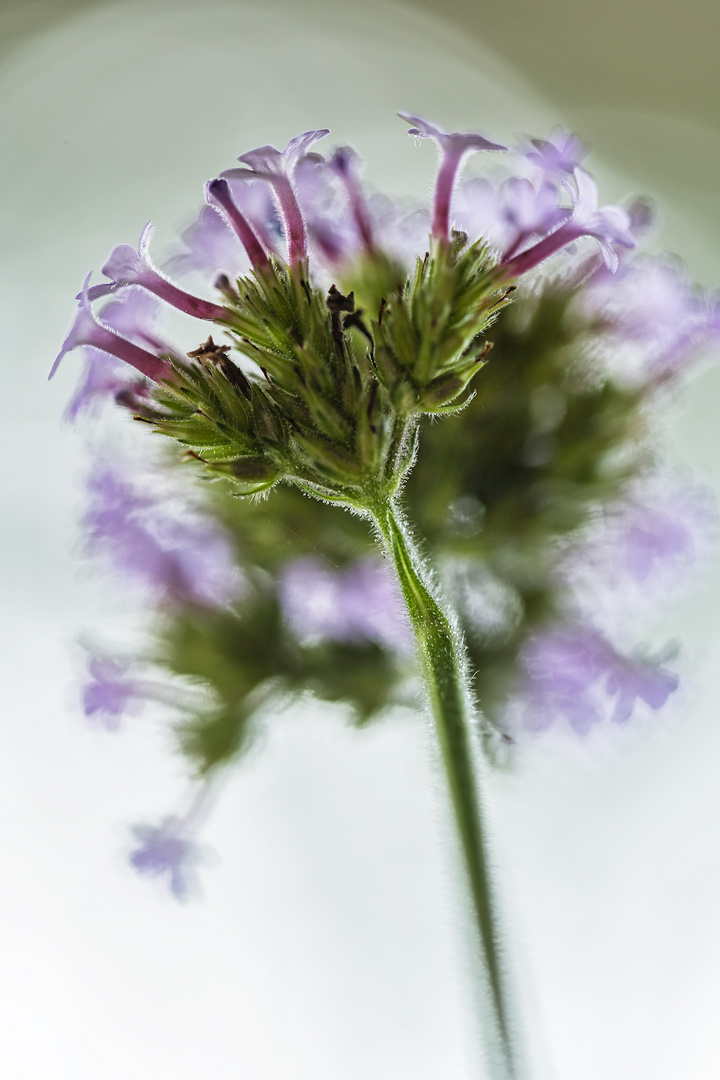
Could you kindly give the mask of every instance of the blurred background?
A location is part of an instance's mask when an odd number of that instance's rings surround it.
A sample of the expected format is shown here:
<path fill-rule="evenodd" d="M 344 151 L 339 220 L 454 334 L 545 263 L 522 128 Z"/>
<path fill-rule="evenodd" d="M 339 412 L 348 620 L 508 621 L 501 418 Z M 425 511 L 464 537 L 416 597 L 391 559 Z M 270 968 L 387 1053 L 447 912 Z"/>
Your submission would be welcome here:
<path fill-rule="evenodd" d="M 69 325 L 78 285 L 117 242 L 133 243 L 149 217 L 167 240 L 201 203 L 203 182 L 250 148 L 324 125 L 362 151 L 371 182 L 394 193 L 427 194 L 435 155 L 409 140 L 394 111 L 409 109 L 452 129 L 477 128 L 500 140 L 568 124 L 590 143 L 603 203 L 639 190 L 657 199 L 663 225 L 654 246 L 681 254 L 695 279 L 713 289 L 720 278 L 720 219 L 716 194 L 720 160 L 720 9 L 704 3 L 577 4 L 454 0 L 354 4 L 346 0 L 184 3 L 174 0 L 66 3 L 2 0 L 0 11 L 0 132 L 4 161 L 0 207 L 0 297 L 7 392 L 2 517 L 4 721 L 0 729 L 0 846 L 5 879 L 0 894 L 0 1000 L 5 1029 L 0 1064 L 9 1080 L 124 1079 L 303 1080 L 464 1080 L 483 1076 L 464 909 L 441 792 L 421 720 L 409 712 L 362 734 L 349 729 L 335 708 L 307 706 L 275 717 L 263 745 L 229 777 L 203 839 L 218 853 L 202 871 L 202 901 L 183 908 L 126 869 L 127 823 L 164 815 L 183 793 L 182 763 L 171 759 L 160 727 L 141 716 L 114 738 L 88 729 L 78 707 L 76 638 L 85 629 L 114 640 L 136 617 L 82 569 L 76 519 L 87 449 L 60 418 L 76 377 L 71 356 L 50 387 L 44 379 Z M 651 726 L 581 741 L 559 731 L 528 748 L 514 773 L 492 779 L 492 812 L 530 1080 L 714 1080 L 720 1073 L 716 1017 L 720 994 L 719 729 L 715 701 L 719 645 L 717 560 L 707 560 L 687 600 L 668 611 L 653 632 L 682 640 L 683 689 L 672 711 Z M 708 366 L 685 393 L 667 440 L 668 449 L 718 492 L 720 375 Z"/>

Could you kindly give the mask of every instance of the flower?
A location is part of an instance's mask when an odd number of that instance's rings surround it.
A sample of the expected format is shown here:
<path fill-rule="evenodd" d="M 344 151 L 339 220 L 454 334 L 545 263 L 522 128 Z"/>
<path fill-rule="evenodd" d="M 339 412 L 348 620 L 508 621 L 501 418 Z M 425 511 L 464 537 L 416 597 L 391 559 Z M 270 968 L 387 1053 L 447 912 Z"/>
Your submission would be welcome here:
<path fill-rule="evenodd" d="M 624 723 L 631 717 L 638 699 L 643 701 L 651 708 L 656 711 L 664 706 L 670 694 L 676 690 L 679 682 L 677 675 L 668 671 L 651 661 L 630 661 L 617 657 L 607 677 L 606 688 L 608 694 L 616 699 L 611 718 L 613 722 Z"/>
<path fill-rule="evenodd" d="M 223 320 L 227 314 L 224 307 L 191 295 L 172 283 L 152 264 L 149 254 L 149 246 L 153 223 L 148 222 L 141 233 L 137 250 L 125 244 L 116 246 L 102 269 L 103 274 L 111 279 L 110 283 L 94 286 L 88 290 L 88 299 L 93 300 L 113 292 L 120 286 L 138 285 L 184 313 L 203 320 Z"/>
<path fill-rule="evenodd" d="M 342 641 L 375 641 L 387 648 L 397 651 L 407 651 L 411 646 L 412 634 L 402 608 L 402 600 L 395 584 L 382 563 L 374 559 L 357 560 L 342 571 L 333 570 L 316 558 L 304 557 L 292 561 L 284 567 L 279 583 L 279 595 L 285 618 L 299 636 Z"/>
<path fill-rule="evenodd" d="M 447 133 L 424 119 L 400 111 L 400 118 L 413 125 L 407 133 L 416 138 L 433 138 L 437 143 L 441 153 L 440 166 L 435 191 L 432 234 L 436 239 L 449 239 L 449 221 L 450 203 L 455 180 L 462 158 L 470 151 L 504 151 L 509 148 L 501 144 L 494 143 L 479 133 Z"/>
<path fill-rule="evenodd" d="M 191 887 L 193 864 L 200 860 L 201 856 L 198 846 L 185 835 L 187 825 L 183 819 L 173 816 L 167 816 L 158 827 L 140 824 L 133 827 L 132 831 L 141 845 L 128 856 L 132 866 L 141 873 L 156 876 L 167 875 L 170 890 L 177 900 L 184 901 L 188 898 Z"/>
<path fill-rule="evenodd" d="M 264 271 L 268 269 L 270 264 L 267 254 L 248 221 L 234 201 L 227 179 L 219 178 L 209 182 L 206 189 L 206 195 L 209 203 L 216 203 L 220 208 L 224 216 L 243 244 L 253 266 L 257 270 Z"/>
<path fill-rule="evenodd" d="M 108 731 L 115 731 L 119 726 L 121 717 L 133 702 L 138 701 L 144 696 L 140 684 L 127 676 L 128 665 L 105 657 L 94 656 L 89 659 L 88 666 L 91 679 L 83 688 L 83 706 L 86 717 L 97 717 Z"/>
<path fill-rule="evenodd" d="M 84 372 L 66 411 L 66 419 L 71 422 L 98 401 L 126 390 L 132 391 L 134 395 L 140 394 L 146 387 L 144 380 L 130 380 L 127 368 L 115 357 L 91 347 L 86 347 Z M 154 297 L 150 294 L 138 289 L 131 289 L 119 300 L 114 300 L 104 306 L 98 315 L 105 325 L 137 342 L 143 342 L 158 350 L 167 352 L 168 348 L 152 331 L 158 305 Z"/>
<path fill-rule="evenodd" d="M 592 628 L 567 624 L 556 626 L 530 639 L 520 657 L 524 675 L 521 681 L 520 693 L 525 702 L 523 716 L 526 725 L 535 730 L 545 728 L 557 717 L 564 716 L 576 731 L 582 733 L 608 715 L 608 703 L 604 698 L 615 699 L 608 717 L 614 722 L 626 722 L 630 717 L 639 698 L 655 711 L 661 708 L 678 685 L 678 677 L 650 659 L 632 659 L 617 652 L 604 637 Z"/>
<path fill-rule="evenodd" d="M 77 347 L 88 346 L 109 354 L 130 365 L 154 382 L 173 379 L 174 375 L 172 367 L 167 361 L 130 341 L 99 323 L 93 313 L 89 298 L 88 285 L 91 275 L 87 276 L 81 292 L 79 307 L 73 324 L 52 367 L 48 378 L 52 378 L 64 356 Z"/>
<path fill-rule="evenodd" d="M 590 175 L 577 167 L 574 172 L 576 191 L 568 187 L 573 203 L 572 212 L 563 223 L 534 245 L 519 253 L 503 259 L 499 266 L 506 279 L 522 275 L 575 240 L 588 236 L 595 238 L 600 244 L 605 262 L 609 269 L 616 270 L 618 265 L 618 257 L 613 245 L 633 248 L 636 243 L 630 233 L 630 220 L 626 211 L 617 206 L 597 207 L 597 186 Z"/>
<path fill-rule="evenodd" d="M 525 150 L 525 157 L 542 172 L 543 176 L 548 179 L 559 179 L 566 175 L 571 175 L 587 155 L 588 149 L 575 134 L 558 127 L 551 132 L 547 139 L 530 139 L 531 149 Z"/>
<path fill-rule="evenodd" d="M 306 132 L 290 140 L 284 150 L 280 151 L 272 145 L 264 145 L 242 155 L 237 159 L 247 168 L 227 170 L 220 174 L 220 179 L 248 179 L 257 178 L 265 180 L 272 185 L 284 223 L 288 254 L 288 263 L 292 266 L 304 261 L 307 255 L 307 242 L 303 218 L 292 183 L 295 170 L 311 145 L 329 133 L 329 129 L 318 129 Z"/>
<path fill-rule="evenodd" d="M 232 550 L 225 534 L 213 520 L 184 513 L 169 500 L 157 501 L 139 493 L 124 477 L 109 467 L 101 465 L 91 476 L 88 484 L 92 500 L 83 522 L 86 529 L 91 550 L 104 553 L 117 570 L 132 580 L 139 581 L 164 598 L 178 602 L 191 602 L 210 607 L 221 607 L 237 596 L 240 586 Z"/>

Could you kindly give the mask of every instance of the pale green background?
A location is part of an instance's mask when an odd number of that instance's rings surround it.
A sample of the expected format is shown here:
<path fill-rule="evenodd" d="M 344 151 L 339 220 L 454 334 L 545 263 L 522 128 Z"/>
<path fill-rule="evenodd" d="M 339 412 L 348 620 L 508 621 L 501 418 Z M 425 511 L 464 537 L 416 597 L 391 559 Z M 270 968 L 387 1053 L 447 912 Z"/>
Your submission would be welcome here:
<path fill-rule="evenodd" d="M 4 718 L 0 731 L 0 950 L 0 1075 L 17 1080 L 464 1080 L 481 1076 L 465 929 L 441 796 L 422 721 L 411 715 L 359 736 L 330 708 L 284 714 L 260 751 L 228 780 L 205 836 L 221 857 L 203 873 L 205 903 L 182 910 L 124 869 L 125 823 L 168 811 L 184 788 L 153 718 L 137 718 L 116 738 L 86 730 L 77 707 L 72 641 L 86 627 L 111 640 L 133 623 L 132 611 L 80 571 L 75 518 L 86 451 L 79 436 L 58 424 L 78 366 L 70 356 L 50 387 L 44 376 L 70 321 L 74 292 L 116 242 L 132 242 L 149 216 L 163 238 L 200 202 L 203 182 L 248 148 L 324 124 L 364 152 L 372 180 L 393 190 L 427 194 L 433 171 L 433 152 L 408 140 L 394 109 L 416 109 L 451 127 L 478 127 L 499 138 L 569 122 L 594 144 L 593 166 L 606 200 L 647 189 L 662 202 L 665 244 L 686 256 L 695 276 L 712 286 L 719 278 L 720 215 L 716 209 L 720 73 L 715 59 L 720 10 L 703 6 L 605 5 L 328 3 L 203 4 L 128 0 L 114 5 L 6 4 L 0 13 L 0 144 L 3 154 L 0 268 L 5 398 L 2 521 Z M 720 933 L 718 641 L 716 560 L 707 559 L 690 599 L 647 628 L 653 642 L 681 635 L 683 688 L 667 714 L 581 742 L 560 732 L 527 749 L 516 777 L 499 777 L 493 788 L 494 823 L 533 1080 L 715 1080 L 720 1073 Z M 666 441 L 717 490 L 719 374 L 710 367 L 692 386 Z"/>

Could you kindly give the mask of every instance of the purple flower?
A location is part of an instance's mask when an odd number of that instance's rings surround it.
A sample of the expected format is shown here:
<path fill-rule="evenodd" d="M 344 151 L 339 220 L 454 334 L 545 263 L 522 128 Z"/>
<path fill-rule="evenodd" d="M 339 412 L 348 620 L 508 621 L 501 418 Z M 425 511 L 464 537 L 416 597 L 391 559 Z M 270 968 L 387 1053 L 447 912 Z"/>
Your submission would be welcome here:
<path fill-rule="evenodd" d="M 93 314 L 88 293 L 88 285 L 91 275 L 87 276 L 80 297 L 80 301 L 75 320 L 52 367 L 48 378 L 52 378 L 64 356 L 75 348 L 87 346 L 109 354 L 128 364 L 153 381 L 172 380 L 174 376 L 173 368 L 166 360 L 142 348 L 99 323 Z"/>
<path fill-rule="evenodd" d="M 149 254 L 149 244 L 153 226 L 149 222 L 141 233 L 137 250 L 127 245 L 116 246 L 101 271 L 110 279 L 110 283 L 95 286 L 88 290 L 88 299 L 93 300 L 113 292 L 119 287 L 133 285 L 142 287 L 183 312 L 196 318 L 214 321 L 227 319 L 227 313 L 224 307 L 191 295 L 172 283 L 152 264 Z"/>
<path fill-rule="evenodd" d="M 561 128 L 555 128 L 546 139 L 530 139 L 533 149 L 525 150 L 525 157 L 535 166 L 539 168 L 547 179 L 560 179 L 564 176 L 571 175 L 587 155 L 587 148 L 574 133 L 567 132 Z"/>
<path fill-rule="evenodd" d="M 411 136 L 419 138 L 431 138 L 436 141 L 440 150 L 440 166 L 436 184 L 432 225 L 432 234 L 436 239 L 449 240 L 449 225 L 450 205 L 454 183 L 462 159 L 468 152 L 493 150 L 504 151 L 508 149 L 506 146 L 492 142 L 479 133 L 446 133 L 426 120 L 400 111 L 400 118 L 413 125 L 408 132 Z"/>
<path fill-rule="evenodd" d="M 122 365 L 114 358 L 105 353 L 92 349 L 85 349 L 85 366 L 82 376 L 65 412 L 65 419 L 73 424 L 82 412 L 89 411 L 97 401 L 102 401 L 131 386 L 128 382 L 126 365 Z"/>
<path fill-rule="evenodd" d="M 237 570 L 229 542 L 214 522 L 186 514 L 184 520 L 170 501 L 156 502 L 148 496 L 138 494 L 134 487 L 116 472 L 106 467 L 97 469 L 90 479 L 89 486 L 92 501 L 83 521 L 91 549 L 106 554 L 119 572 L 149 587 L 171 601 L 192 602 L 208 606 L 222 606 L 238 595 L 239 586 Z"/>
<path fill-rule="evenodd" d="M 501 262 L 500 267 L 506 278 L 514 278 L 525 273 L 572 242 L 585 236 L 594 237 L 600 244 L 606 265 L 613 271 L 618 267 L 618 257 L 613 245 L 620 245 L 631 249 L 636 244 L 630 233 L 630 222 L 627 212 L 618 206 L 597 207 L 597 187 L 594 180 L 581 169 L 575 168 L 576 192 L 571 190 L 573 205 L 572 212 L 563 223 L 533 246 Z"/>
<path fill-rule="evenodd" d="M 87 664 L 91 679 L 83 688 L 83 706 L 86 717 L 97 717 L 108 731 L 115 731 L 119 726 L 121 718 L 133 703 L 139 701 L 144 696 L 140 685 L 127 676 L 128 665 L 108 658 L 92 656 Z"/>
<path fill-rule="evenodd" d="M 117 358 L 93 348 L 85 348 L 85 370 L 65 413 L 67 421 L 74 422 L 81 412 L 88 410 L 98 401 L 128 389 L 135 394 L 142 393 L 146 385 L 144 380 L 131 380 L 126 364 L 121 364 Z M 122 300 L 114 300 L 104 306 L 99 313 L 99 318 L 105 325 L 137 342 L 143 342 L 160 351 L 169 352 L 168 347 L 151 331 L 157 310 L 157 301 L 150 294 L 138 289 L 127 290 Z"/>
<path fill-rule="evenodd" d="M 604 637 L 591 628 L 578 626 L 559 626 L 535 637 L 528 642 L 521 658 L 524 674 L 520 690 L 525 702 L 523 717 L 525 725 L 536 731 L 546 727 L 559 717 L 564 717 L 577 732 L 583 733 L 608 714 L 608 708 L 615 698 L 608 717 L 615 722 L 624 722 L 630 718 L 638 698 L 654 710 L 661 708 L 678 685 L 677 676 L 661 667 L 657 661 L 646 659 L 631 659 L 617 652 Z"/>
<path fill-rule="evenodd" d="M 717 319 L 706 296 L 691 286 L 682 268 L 668 261 L 657 258 L 646 258 L 623 266 L 620 276 L 612 281 L 600 273 L 589 283 L 582 297 L 582 309 L 587 316 L 597 316 L 606 321 L 610 334 L 620 342 L 630 342 L 640 347 L 642 376 L 659 380 L 679 371 L 711 341 L 718 338 Z"/>
<path fill-rule="evenodd" d="M 167 875 L 170 890 L 177 900 L 184 901 L 188 898 L 191 888 L 194 864 L 200 860 L 201 856 L 198 846 L 186 836 L 187 824 L 184 819 L 168 815 L 158 827 L 142 824 L 134 826 L 132 830 L 140 845 L 130 854 L 129 859 L 132 866 L 141 873 L 157 877 Z"/>
<path fill-rule="evenodd" d="M 373 640 L 391 650 L 408 651 L 412 646 L 412 635 L 403 608 L 402 598 L 383 564 L 373 558 L 352 563 L 344 572 L 333 570 L 312 556 L 294 560 L 285 566 L 279 582 L 279 595 L 285 617 L 296 633 L 303 637 L 348 641 Z"/>
<path fill-rule="evenodd" d="M 293 266 L 307 258 L 307 242 L 303 218 L 292 183 L 294 173 L 298 164 L 312 144 L 329 133 L 329 129 L 320 129 L 307 132 L 290 140 L 284 150 L 280 151 L 272 145 L 261 146 L 242 155 L 237 159 L 247 168 L 227 170 L 221 174 L 221 179 L 239 179 L 244 180 L 257 178 L 269 181 L 275 194 L 283 220 L 288 252 L 288 263 Z"/>
<path fill-rule="evenodd" d="M 220 271 L 232 278 L 247 271 L 248 261 L 236 234 L 218 209 L 206 204 L 201 209 L 197 217 L 182 233 L 180 238 L 183 249 L 169 259 L 164 266 L 175 275 L 195 271 L 210 275 L 213 282 Z"/>
<path fill-rule="evenodd" d="M 313 255 L 332 267 L 348 259 L 357 252 L 362 243 L 352 205 L 348 206 L 348 190 L 342 174 L 335 166 L 336 153 L 328 163 L 320 155 L 312 153 L 307 155 L 299 161 L 294 173 L 294 186 L 305 224 Z M 359 186 L 349 172 L 345 179 L 355 191 L 359 206 L 364 207 Z M 369 234 L 370 224 L 368 218 L 364 220 L 364 228 Z"/>
<path fill-rule="evenodd" d="M 559 205 L 558 199 L 559 191 L 555 185 L 545 182 L 536 189 L 526 178 L 512 177 L 503 186 L 501 216 L 507 228 L 508 234 L 503 252 L 503 260 L 507 260 L 535 235 L 544 235 L 554 231 L 567 220 L 571 213 L 569 209 Z"/>
<path fill-rule="evenodd" d="M 668 507 L 664 510 L 635 504 L 624 514 L 619 524 L 619 534 L 614 545 L 616 557 L 626 571 L 635 581 L 643 582 L 653 575 L 659 565 L 676 564 L 679 558 L 691 559 L 694 551 L 694 531 L 687 512 L 689 508 L 685 499 L 685 506 Z"/>
<path fill-rule="evenodd" d="M 547 632 L 532 639 L 525 648 L 522 658 L 525 675 L 524 694 L 527 700 L 524 716 L 525 725 L 535 730 L 543 729 L 560 716 L 564 716 L 576 731 L 583 733 L 601 719 L 601 711 L 591 692 L 593 686 L 605 669 L 607 650 L 604 640 L 597 634 L 583 630 L 562 629 Z"/>
<path fill-rule="evenodd" d="M 220 208 L 225 218 L 241 241 L 254 268 L 261 272 L 266 271 L 270 265 L 268 256 L 252 227 L 237 205 L 232 195 L 228 181 L 221 177 L 209 182 L 206 189 L 206 195 L 209 203 L 216 203 Z"/>
<path fill-rule="evenodd" d="M 368 206 L 363 193 L 359 178 L 359 157 L 351 147 L 340 147 L 335 150 L 329 162 L 329 166 L 339 177 L 345 189 L 350 205 L 355 226 L 360 240 L 366 251 L 372 252 L 374 248 L 374 240 L 372 224 Z"/>
<path fill-rule="evenodd" d="M 616 657 L 607 678 L 606 687 L 607 693 L 616 699 L 611 718 L 613 722 L 624 723 L 631 717 L 638 699 L 645 702 L 649 707 L 656 711 L 664 706 L 670 694 L 676 690 L 679 683 L 678 676 L 662 668 L 652 661 L 629 661 L 624 658 Z"/>

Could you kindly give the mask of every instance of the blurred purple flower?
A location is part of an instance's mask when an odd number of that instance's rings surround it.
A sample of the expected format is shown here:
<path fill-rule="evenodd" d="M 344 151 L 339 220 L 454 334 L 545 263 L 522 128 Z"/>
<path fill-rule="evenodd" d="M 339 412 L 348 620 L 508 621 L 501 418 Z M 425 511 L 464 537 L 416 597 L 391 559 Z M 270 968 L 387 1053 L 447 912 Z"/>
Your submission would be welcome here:
<path fill-rule="evenodd" d="M 129 859 L 132 866 L 141 873 L 159 877 L 167 874 L 169 888 L 177 900 L 185 901 L 190 895 L 194 864 L 200 860 L 201 856 L 198 846 L 186 836 L 187 824 L 183 819 L 169 815 L 158 827 L 142 824 L 134 826 L 132 830 L 140 845 L 130 854 Z"/>
<path fill-rule="evenodd" d="M 181 275 L 195 271 L 209 275 L 213 282 L 220 272 L 233 279 L 248 270 L 248 260 L 236 234 L 217 208 L 206 204 L 201 209 L 197 217 L 180 235 L 182 249 L 171 257 L 165 265 L 171 273 Z"/>
<path fill-rule="evenodd" d="M 695 528 L 700 523 L 694 519 L 693 509 L 685 498 L 684 503 L 660 509 L 635 503 L 630 506 L 620 520 L 613 545 L 616 559 L 635 582 L 644 582 L 656 572 L 659 567 L 677 566 L 678 559 L 691 560 L 695 549 Z"/>
<path fill-rule="evenodd" d="M 167 599 L 210 606 L 223 606 L 239 594 L 238 574 L 229 541 L 216 524 L 197 515 L 180 517 L 177 508 L 138 494 L 132 485 L 109 467 L 101 467 L 91 477 L 89 483 L 91 505 L 83 520 L 91 550 L 104 553 L 119 572 L 146 585 Z"/>
<path fill-rule="evenodd" d="M 373 559 L 361 560 L 349 565 L 344 571 L 334 570 L 313 556 L 292 560 L 285 567 L 279 581 L 280 602 L 286 619 L 296 633 L 303 636 L 342 641 L 373 640 L 389 649 L 402 652 L 412 648 L 412 633 L 403 609 L 402 599 L 394 582 L 383 563 Z"/>
<path fill-rule="evenodd" d="M 606 688 L 608 694 L 616 699 L 611 718 L 613 722 L 624 723 L 631 717 L 638 699 L 642 700 L 651 708 L 656 711 L 664 706 L 670 694 L 676 690 L 679 683 L 678 676 L 662 668 L 652 661 L 631 661 L 615 656 L 613 665 L 607 677 Z"/>
<path fill-rule="evenodd" d="M 128 665 L 105 657 L 93 656 L 88 660 L 88 668 L 91 679 L 83 688 L 83 704 L 85 716 L 98 718 L 108 731 L 117 730 L 122 716 L 134 702 L 141 700 L 144 696 L 141 685 L 127 676 Z"/>
<path fill-rule="evenodd" d="M 621 343 L 630 342 L 641 350 L 642 373 L 645 378 L 658 379 L 680 371 L 712 341 L 720 339 L 720 324 L 707 296 L 690 284 L 682 267 L 660 258 L 646 258 L 623 266 L 618 280 L 609 280 L 605 274 L 596 275 L 588 284 L 581 297 L 582 310 L 586 316 L 601 318 L 607 322 L 610 335 Z"/>
<path fill-rule="evenodd" d="M 530 139 L 532 149 L 527 149 L 524 154 L 528 161 L 541 170 L 544 177 L 551 180 L 560 179 L 573 173 L 587 155 L 588 149 L 574 133 L 568 132 L 561 128 L 555 128 L 546 139 Z"/>
<path fill-rule="evenodd" d="M 299 161 L 294 174 L 294 187 L 305 224 L 313 256 L 319 256 L 322 262 L 334 266 L 357 253 L 361 243 L 352 209 L 348 204 L 348 195 L 338 171 L 318 154 L 309 154 Z"/>
<path fill-rule="evenodd" d="M 223 178 L 218 178 L 209 182 L 206 187 L 206 195 L 208 202 L 219 207 L 224 217 L 243 245 L 252 265 L 255 270 L 264 271 L 268 269 L 270 265 L 268 255 L 249 222 L 238 206 L 234 198 L 227 180 Z"/>
<path fill-rule="evenodd" d="M 529 641 L 521 657 L 524 674 L 520 690 L 524 703 L 523 721 L 530 729 L 541 730 L 563 716 L 577 732 L 584 733 L 594 724 L 608 716 L 609 700 L 616 699 L 608 717 L 615 722 L 623 722 L 630 718 L 638 698 L 655 710 L 663 706 L 671 692 L 677 688 L 679 678 L 650 660 L 635 660 L 619 654 L 601 634 L 591 628 L 580 626 L 562 626 L 538 635 Z"/>
<path fill-rule="evenodd" d="M 507 260 L 534 236 L 553 232 L 568 219 L 571 213 L 570 209 L 559 205 L 559 190 L 554 184 L 544 182 L 537 189 L 526 178 L 512 177 L 504 184 L 501 192 L 502 200 L 501 215 L 508 233 L 502 255 L 503 260 Z"/>

